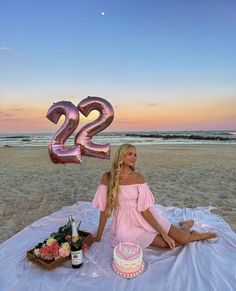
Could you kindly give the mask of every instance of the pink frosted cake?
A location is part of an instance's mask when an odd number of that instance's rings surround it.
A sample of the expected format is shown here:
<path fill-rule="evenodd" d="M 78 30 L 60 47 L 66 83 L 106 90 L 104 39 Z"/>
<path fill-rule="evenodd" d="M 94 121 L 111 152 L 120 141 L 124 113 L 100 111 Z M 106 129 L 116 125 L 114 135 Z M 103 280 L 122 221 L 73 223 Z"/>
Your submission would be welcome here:
<path fill-rule="evenodd" d="M 114 249 L 113 254 L 113 268 L 117 274 L 118 274 L 126 278 L 132 278 L 142 273 L 144 266 L 143 257 L 143 253 L 142 249 L 139 245 L 129 242 L 122 242 L 117 245 Z"/>

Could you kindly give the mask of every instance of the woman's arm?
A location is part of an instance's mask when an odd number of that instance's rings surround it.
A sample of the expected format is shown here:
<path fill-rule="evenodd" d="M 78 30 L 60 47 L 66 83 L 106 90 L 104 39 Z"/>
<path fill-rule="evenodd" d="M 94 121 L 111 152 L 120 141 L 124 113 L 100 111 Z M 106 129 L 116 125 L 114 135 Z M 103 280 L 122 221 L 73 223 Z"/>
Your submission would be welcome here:
<path fill-rule="evenodd" d="M 101 211 L 100 214 L 99 224 L 97 234 L 95 238 L 94 237 L 94 241 L 100 241 L 101 238 L 104 230 L 105 225 L 107 220 L 107 215 L 106 217 L 105 211 Z"/>
<path fill-rule="evenodd" d="M 107 217 L 105 213 L 105 211 L 100 211 L 100 215 L 99 224 L 96 237 L 94 237 L 94 241 L 100 241 L 104 230 L 107 219 Z M 108 186 L 108 173 L 104 173 L 101 180 L 101 184 Z"/>
<path fill-rule="evenodd" d="M 165 233 L 163 229 L 158 222 L 154 217 L 151 212 L 150 212 L 148 208 L 147 210 L 141 212 L 144 218 L 154 229 L 158 231 L 166 242 L 170 247 L 172 250 L 175 246 L 175 241 Z"/>

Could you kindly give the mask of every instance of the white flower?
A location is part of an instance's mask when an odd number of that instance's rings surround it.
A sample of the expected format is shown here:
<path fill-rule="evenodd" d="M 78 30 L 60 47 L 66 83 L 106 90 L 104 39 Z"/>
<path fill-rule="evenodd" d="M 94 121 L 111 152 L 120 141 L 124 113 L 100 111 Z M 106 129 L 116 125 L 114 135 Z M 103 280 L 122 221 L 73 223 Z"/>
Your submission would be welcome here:
<path fill-rule="evenodd" d="M 67 242 L 66 242 L 62 244 L 61 245 L 62 248 L 70 250 L 70 244 Z"/>
<path fill-rule="evenodd" d="M 53 238 L 49 237 L 46 242 L 46 245 L 51 246 L 54 242 L 58 242 Z"/>
<path fill-rule="evenodd" d="M 33 252 L 37 257 L 40 257 L 40 249 L 39 248 L 35 248 Z"/>

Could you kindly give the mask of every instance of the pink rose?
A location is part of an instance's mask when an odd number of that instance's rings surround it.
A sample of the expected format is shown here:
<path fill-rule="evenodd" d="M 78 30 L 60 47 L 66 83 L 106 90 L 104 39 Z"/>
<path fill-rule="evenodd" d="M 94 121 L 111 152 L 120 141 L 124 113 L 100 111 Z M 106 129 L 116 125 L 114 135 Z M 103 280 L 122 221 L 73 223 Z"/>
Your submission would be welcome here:
<path fill-rule="evenodd" d="M 71 241 L 71 237 L 72 236 L 68 235 L 64 238 L 68 241 Z"/>
<path fill-rule="evenodd" d="M 60 257 L 66 257 L 70 255 L 70 249 L 65 248 L 61 247 L 59 250 L 59 253 Z"/>
<path fill-rule="evenodd" d="M 43 259 L 48 259 L 46 260 L 51 259 L 50 248 L 49 246 L 45 245 L 40 249 L 40 254 Z"/>

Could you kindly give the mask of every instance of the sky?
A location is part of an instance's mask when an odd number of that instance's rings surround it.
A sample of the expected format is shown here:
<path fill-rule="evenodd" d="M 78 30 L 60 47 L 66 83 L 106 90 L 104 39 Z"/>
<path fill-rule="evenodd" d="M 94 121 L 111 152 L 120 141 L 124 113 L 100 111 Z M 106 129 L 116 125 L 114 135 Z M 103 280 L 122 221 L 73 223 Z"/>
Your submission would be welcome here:
<path fill-rule="evenodd" d="M 236 1 L 228 0 L 109 0 L 0 0 L 0 133 L 33 132 L 50 132 L 59 127 L 46 118 L 47 111 L 55 101 L 70 101 L 75 105 L 88 96 L 99 96 L 110 102 L 114 108 L 115 118 L 106 131 L 142 130 L 236 130 Z M 82 117 L 79 127 L 97 118 L 98 112 L 94 111 L 86 118 Z"/>

